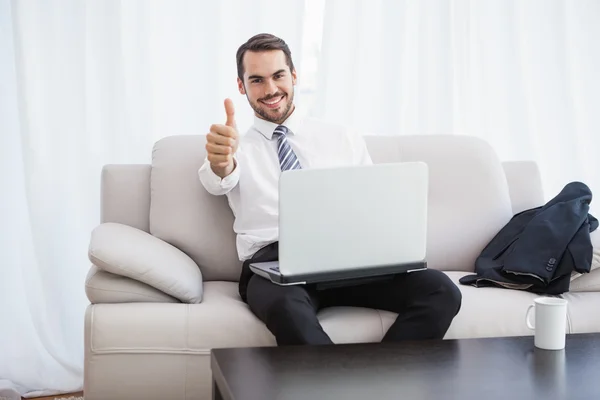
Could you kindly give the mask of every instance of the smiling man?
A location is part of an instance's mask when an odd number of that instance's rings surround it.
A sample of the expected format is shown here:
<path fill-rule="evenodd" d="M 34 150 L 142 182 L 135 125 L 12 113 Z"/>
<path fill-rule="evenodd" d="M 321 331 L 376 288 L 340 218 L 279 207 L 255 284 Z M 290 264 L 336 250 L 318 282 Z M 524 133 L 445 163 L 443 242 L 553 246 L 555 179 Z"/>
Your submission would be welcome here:
<path fill-rule="evenodd" d="M 237 248 L 239 257 L 243 262 L 239 285 L 240 296 L 274 335 L 279 345 L 310 344 L 328 344 L 332 342 L 319 323 L 316 313 L 322 308 L 334 306 L 367 307 L 395 312 L 399 315 L 382 340 L 389 341 L 442 338 L 462 305 L 460 291 L 445 274 L 435 270 L 428 270 L 398 275 L 388 280 L 357 285 L 317 290 L 312 285 L 292 286 L 279 286 L 253 273 L 248 266 L 253 262 L 274 261 L 278 259 L 278 183 L 281 172 L 292 169 L 372 164 L 363 138 L 340 126 L 312 119 L 299 117 L 294 104 L 294 88 L 297 78 L 289 47 L 283 40 L 269 34 L 260 34 L 251 38 L 237 50 L 238 89 L 245 96 L 255 113 L 254 125 L 240 138 L 235 121 L 234 107 L 230 99 L 225 100 L 226 123 L 211 125 L 206 142 L 207 157 L 199 172 L 199 178 L 208 192 L 214 195 L 226 195 L 235 217 L 234 230 L 237 235 Z"/>
<path fill-rule="evenodd" d="M 242 76 L 238 80 L 240 93 L 246 94 L 251 106 L 259 118 L 276 123 L 283 123 L 293 110 L 294 85 L 296 84 L 296 73 L 291 60 L 283 51 L 266 51 L 264 52 L 248 52 L 246 59 L 247 69 L 244 65 L 243 57 L 246 53 L 238 54 L 238 74 Z M 265 66 L 280 65 L 285 67 L 273 72 Z M 253 71 L 248 77 L 244 78 L 244 70 Z M 247 87 L 243 82 L 248 82 Z"/>

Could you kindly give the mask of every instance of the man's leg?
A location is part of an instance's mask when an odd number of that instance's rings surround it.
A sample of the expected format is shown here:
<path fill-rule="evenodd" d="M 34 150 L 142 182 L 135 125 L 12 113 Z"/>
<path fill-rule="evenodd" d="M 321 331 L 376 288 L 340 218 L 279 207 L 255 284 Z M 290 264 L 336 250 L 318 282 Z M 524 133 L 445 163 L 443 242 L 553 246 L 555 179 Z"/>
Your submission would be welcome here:
<path fill-rule="evenodd" d="M 304 286 L 279 286 L 259 276 L 255 275 L 250 278 L 247 289 L 247 302 L 254 314 L 263 321 L 276 338 L 278 345 L 329 344 L 333 343 L 322 328 L 317 318 L 316 313 L 318 309 L 318 299 L 314 291 Z"/>
<path fill-rule="evenodd" d="M 348 306 L 365 307 L 398 313 L 397 319 L 384 336 L 383 341 L 419 340 L 424 339 L 440 339 L 444 337 L 453 319 L 460 310 L 462 295 L 454 283 L 442 272 L 432 269 L 397 275 L 393 278 L 385 281 L 331 289 L 324 289 L 322 297 L 322 306 Z"/>
<path fill-rule="evenodd" d="M 250 263 L 257 262 L 276 261 L 278 257 L 278 242 L 274 242 L 258 251 L 252 258 L 243 263 L 239 286 L 240 295 L 243 301 L 249 305 L 252 312 L 265 323 L 269 330 L 274 334 L 279 345 L 310 344 L 326 344 L 333 343 L 323 330 L 316 316 L 316 312 L 319 307 L 319 301 L 317 293 L 311 288 L 304 286 L 279 286 L 260 276 L 254 274 L 249 267 Z"/>

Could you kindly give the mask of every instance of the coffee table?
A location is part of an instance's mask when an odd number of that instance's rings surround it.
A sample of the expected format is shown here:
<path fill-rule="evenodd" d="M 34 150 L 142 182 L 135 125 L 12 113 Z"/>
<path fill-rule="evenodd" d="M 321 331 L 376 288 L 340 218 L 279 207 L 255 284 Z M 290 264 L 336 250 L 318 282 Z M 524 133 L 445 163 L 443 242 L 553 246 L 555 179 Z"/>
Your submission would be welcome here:
<path fill-rule="evenodd" d="M 565 351 L 548 351 L 534 348 L 533 337 L 518 337 L 407 342 L 398 344 L 382 344 L 378 343 L 319 346 L 304 346 L 218 349 L 212 350 L 211 363 L 214 384 L 214 398 L 230 400 L 311 399 L 319 400 L 332 399 L 354 400 L 407 399 L 513 400 L 520 399 L 567 400 L 600 398 L 600 334 L 568 334 Z"/>

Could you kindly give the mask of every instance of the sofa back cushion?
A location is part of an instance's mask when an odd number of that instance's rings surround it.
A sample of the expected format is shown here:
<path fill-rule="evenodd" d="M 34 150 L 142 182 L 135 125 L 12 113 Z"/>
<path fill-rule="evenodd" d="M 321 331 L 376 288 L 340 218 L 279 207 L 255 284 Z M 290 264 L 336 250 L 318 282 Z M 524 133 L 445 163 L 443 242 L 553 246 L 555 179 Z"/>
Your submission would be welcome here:
<path fill-rule="evenodd" d="M 400 161 L 423 161 L 429 166 L 429 181 L 427 258 L 429 268 L 458 271 L 474 271 L 475 260 L 484 247 L 493 237 L 511 218 L 512 212 L 508 185 L 502 164 L 492 148 L 487 142 L 474 137 L 455 135 L 424 135 L 420 136 L 365 136 L 374 163 L 390 161 L 390 155 L 397 155 Z"/>
<path fill-rule="evenodd" d="M 429 267 L 442 270 L 456 270 L 473 271 L 475 259 L 485 245 L 511 217 L 511 207 L 508 188 L 502 166 L 492 148 L 486 143 L 476 138 L 450 135 L 433 136 L 365 136 L 374 163 L 421 160 L 428 164 L 430 176 L 428 238 L 427 254 Z M 185 135 L 164 138 L 155 144 L 152 160 L 150 220 L 150 233 L 182 250 L 192 258 L 201 268 L 204 280 L 238 280 L 241 266 L 235 246 L 235 235 L 232 228 L 234 219 L 225 196 L 212 196 L 203 189 L 197 173 L 205 157 L 205 136 Z"/>
<path fill-rule="evenodd" d="M 225 196 L 213 196 L 206 191 L 199 180 L 198 171 L 206 156 L 205 147 L 206 140 L 204 136 L 190 135 L 164 137 L 155 144 L 152 156 L 150 220 L 149 225 L 151 234 L 177 247 L 193 259 L 201 269 L 204 281 L 219 280 L 235 281 L 240 278 L 241 264 L 237 256 L 233 226 L 234 218 Z"/>

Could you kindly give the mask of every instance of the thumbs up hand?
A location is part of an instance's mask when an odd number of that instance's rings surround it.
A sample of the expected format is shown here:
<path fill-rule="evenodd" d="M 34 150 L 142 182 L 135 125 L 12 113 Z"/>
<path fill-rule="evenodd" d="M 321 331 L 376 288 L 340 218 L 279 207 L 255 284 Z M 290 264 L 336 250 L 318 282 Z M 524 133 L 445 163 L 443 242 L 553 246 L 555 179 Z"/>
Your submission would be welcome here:
<path fill-rule="evenodd" d="M 235 112 L 233 103 L 230 99 L 226 99 L 224 103 L 227 118 L 225 125 L 216 124 L 211 126 L 210 131 L 207 135 L 207 141 L 206 145 L 207 157 L 212 169 L 219 177 L 223 178 L 229 175 L 235 168 L 235 164 L 233 156 L 237 150 L 239 143 L 239 137 L 235 120 Z"/>

